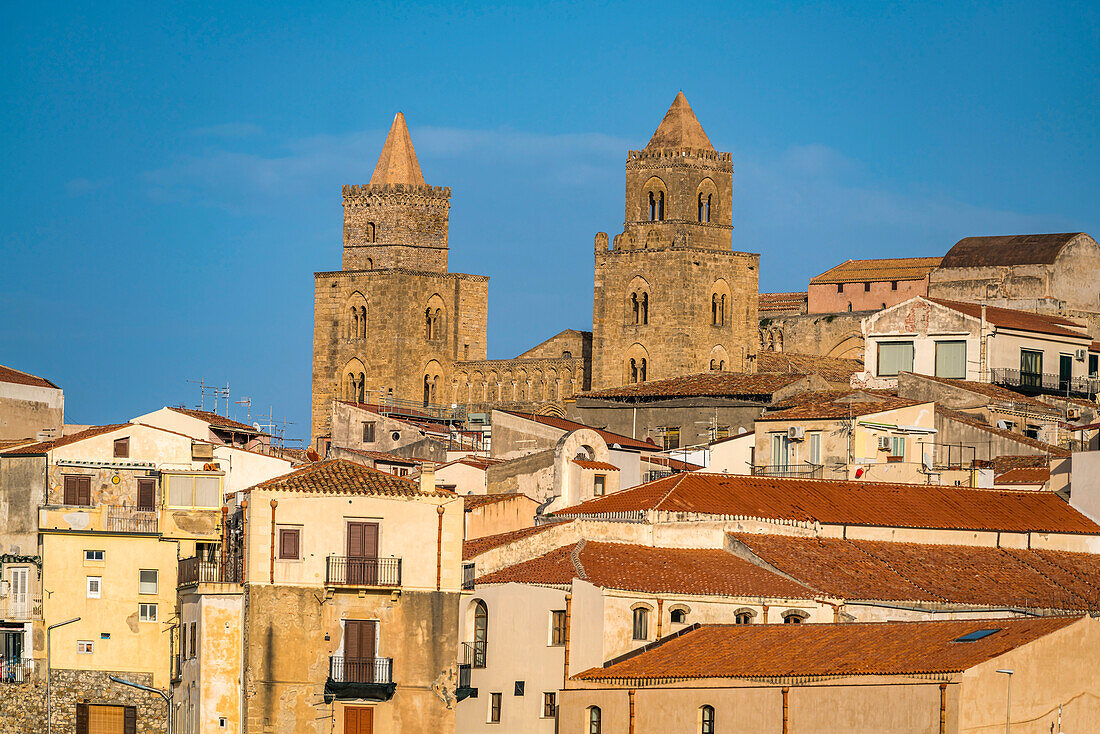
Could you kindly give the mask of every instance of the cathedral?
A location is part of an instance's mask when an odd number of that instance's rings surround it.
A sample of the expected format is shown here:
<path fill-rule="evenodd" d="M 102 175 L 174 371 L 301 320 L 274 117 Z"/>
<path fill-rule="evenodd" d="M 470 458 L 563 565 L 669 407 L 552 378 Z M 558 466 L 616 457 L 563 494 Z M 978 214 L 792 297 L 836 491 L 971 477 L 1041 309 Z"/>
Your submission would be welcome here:
<path fill-rule="evenodd" d="M 449 188 L 426 184 L 402 113 L 396 115 L 368 185 L 343 186 L 343 259 L 340 271 L 316 273 L 311 436 L 316 440 L 330 435 L 333 400 L 375 404 L 395 400 L 429 406 L 463 406 L 469 411 L 486 411 L 494 407 L 560 413 L 563 401 L 582 391 L 716 370 L 755 371 L 759 255 L 732 250 L 733 167 L 730 153 L 716 151 L 681 91 L 644 149 L 627 152 L 623 231 L 610 239 L 603 231 L 595 235 L 592 331 L 567 329 L 510 360 L 487 360 L 487 276 L 448 272 Z"/>

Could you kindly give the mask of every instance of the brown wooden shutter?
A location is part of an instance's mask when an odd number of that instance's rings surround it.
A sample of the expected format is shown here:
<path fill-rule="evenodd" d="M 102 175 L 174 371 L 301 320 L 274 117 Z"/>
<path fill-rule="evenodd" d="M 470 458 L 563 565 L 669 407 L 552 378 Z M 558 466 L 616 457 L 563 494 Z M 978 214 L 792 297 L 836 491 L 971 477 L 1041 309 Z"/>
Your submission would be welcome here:
<path fill-rule="evenodd" d="M 196 657 L 197 647 L 197 623 L 192 621 L 190 632 L 190 655 L 192 658 Z"/>
<path fill-rule="evenodd" d="M 280 529 L 280 558 L 287 559 L 299 559 L 299 535 L 300 531 L 297 529 L 284 529 Z"/>
<path fill-rule="evenodd" d="M 79 477 L 68 475 L 64 477 L 64 491 L 63 504 L 68 505 L 73 505 L 77 504 L 78 498 L 78 481 Z"/>
<path fill-rule="evenodd" d="M 91 487 L 91 476 L 79 476 L 77 479 L 77 500 L 75 504 L 87 506 L 91 505 L 90 495 Z"/>
<path fill-rule="evenodd" d="M 76 706 L 76 734 L 88 734 L 89 718 L 88 704 L 84 703 L 78 703 Z"/>
<path fill-rule="evenodd" d="M 124 708 L 123 734 L 136 734 L 137 730 L 136 721 L 136 707 L 132 706 L 128 706 Z"/>
<path fill-rule="evenodd" d="M 364 523 L 348 523 L 347 556 L 350 558 L 357 558 L 362 557 L 363 549 L 363 545 Z"/>
<path fill-rule="evenodd" d="M 113 445 L 114 451 L 114 458 L 129 458 L 129 438 L 128 437 L 115 440 Z"/>
<path fill-rule="evenodd" d="M 155 509 L 156 482 L 155 478 L 138 478 L 138 497 L 137 506 L 139 510 L 151 510 Z"/>

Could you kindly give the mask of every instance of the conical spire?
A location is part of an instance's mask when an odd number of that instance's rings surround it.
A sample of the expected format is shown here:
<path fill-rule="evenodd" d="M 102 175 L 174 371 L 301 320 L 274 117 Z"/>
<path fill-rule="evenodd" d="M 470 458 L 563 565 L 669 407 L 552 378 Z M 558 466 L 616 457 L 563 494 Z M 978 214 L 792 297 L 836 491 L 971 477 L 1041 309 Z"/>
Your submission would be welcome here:
<path fill-rule="evenodd" d="M 370 185 L 397 184 L 426 186 L 403 114 L 399 111 L 395 117 L 370 181 Z"/>
<path fill-rule="evenodd" d="M 647 150 L 688 148 L 708 150 L 715 150 L 693 112 L 682 91 L 679 91 L 672 104 L 646 147 Z"/>

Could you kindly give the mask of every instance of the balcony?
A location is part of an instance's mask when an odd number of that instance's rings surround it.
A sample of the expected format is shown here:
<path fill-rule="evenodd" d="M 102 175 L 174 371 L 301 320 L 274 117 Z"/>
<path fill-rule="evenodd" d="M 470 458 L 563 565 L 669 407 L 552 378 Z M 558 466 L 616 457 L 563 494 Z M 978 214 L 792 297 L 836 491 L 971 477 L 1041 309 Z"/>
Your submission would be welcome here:
<path fill-rule="evenodd" d="M 106 531 L 116 533 L 139 534 L 156 534 L 158 530 L 158 521 L 159 513 L 154 510 L 139 510 L 128 507 L 108 507 L 106 522 Z"/>
<path fill-rule="evenodd" d="M 461 659 L 461 664 L 469 666 L 476 669 L 482 669 L 486 667 L 487 649 L 487 641 L 462 642 Z"/>
<path fill-rule="evenodd" d="M 218 560 L 210 561 L 195 556 L 178 560 L 177 587 L 191 586 L 208 583 L 223 583 L 238 584 L 243 583 L 243 572 L 241 560 L 232 558 L 225 561 Z"/>
<path fill-rule="evenodd" d="M 392 678 L 392 658 L 368 657 L 357 658 L 338 656 L 331 656 L 330 661 L 330 669 L 324 692 L 324 700 L 329 703 L 335 699 L 361 699 L 371 701 L 386 701 L 392 698 L 396 687 Z"/>
<path fill-rule="evenodd" d="M 33 661 L 28 658 L 0 658 L 0 684 L 7 683 L 23 683 L 31 680 L 33 669 Z"/>
<path fill-rule="evenodd" d="M 0 598 L 0 619 L 7 621 L 29 621 L 42 619 L 42 599 L 40 593 L 9 594 Z"/>
<path fill-rule="evenodd" d="M 755 476 L 788 477 L 808 479 L 818 479 L 822 478 L 823 465 L 807 464 L 793 465 L 752 466 L 752 474 Z"/>
<path fill-rule="evenodd" d="M 473 590 L 475 586 L 475 563 L 464 563 L 462 570 L 462 590 Z"/>
<path fill-rule="evenodd" d="M 1087 378 L 1083 377 L 1064 379 L 1058 374 L 1022 372 L 1018 369 L 994 368 L 990 370 L 990 382 L 1029 394 L 1048 394 L 1091 399 L 1100 392 L 1100 378 L 1096 377 Z"/>
<path fill-rule="evenodd" d="M 401 558 L 360 558 L 340 556 L 329 556 L 326 560 L 326 586 L 381 587 L 390 588 L 401 586 Z"/>
<path fill-rule="evenodd" d="M 476 690 L 472 686 L 472 665 L 460 663 L 457 667 L 457 683 L 455 693 L 457 701 L 461 701 L 473 695 L 476 695 Z"/>

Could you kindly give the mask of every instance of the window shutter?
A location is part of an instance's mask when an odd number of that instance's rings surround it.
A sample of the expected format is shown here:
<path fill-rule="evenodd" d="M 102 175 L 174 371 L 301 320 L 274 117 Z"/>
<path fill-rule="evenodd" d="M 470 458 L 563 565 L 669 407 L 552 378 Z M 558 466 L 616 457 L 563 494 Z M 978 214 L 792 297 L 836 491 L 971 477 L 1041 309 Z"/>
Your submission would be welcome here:
<path fill-rule="evenodd" d="M 73 505 L 77 504 L 78 496 L 78 477 L 72 476 L 64 476 L 64 492 L 63 503 L 67 505 Z"/>
<path fill-rule="evenodd" d="M 91 480 L 91 476 L 79 476 L 78 489 L 77 504 L 86 506 L 91 505 L 90 496 Z"/>
<path fill-rule="evenodd" d="M 136 707 L 132 706 L 127 706 L 124 710 L 123 734 L 136 734 L 137 729 L 136 722 Z"/>
<path fill-rule="evenodd" d="M 192 658 L 196 657 L 197 641 L 197 623 L 193 622 L 192 621 L 190 631 L 190 655 Z"/>
<path fill-rule="evenodd" d="M 299 529 L 280 529 L 280 558 L 287 559 L 295 559 L 299 558 Z"/>
<path fill-rule="evenodd" d="M 84 703 L 78 703 L 76 706 L 76 734 L 88 734 L 89 718 L 88 704 Z"/>

